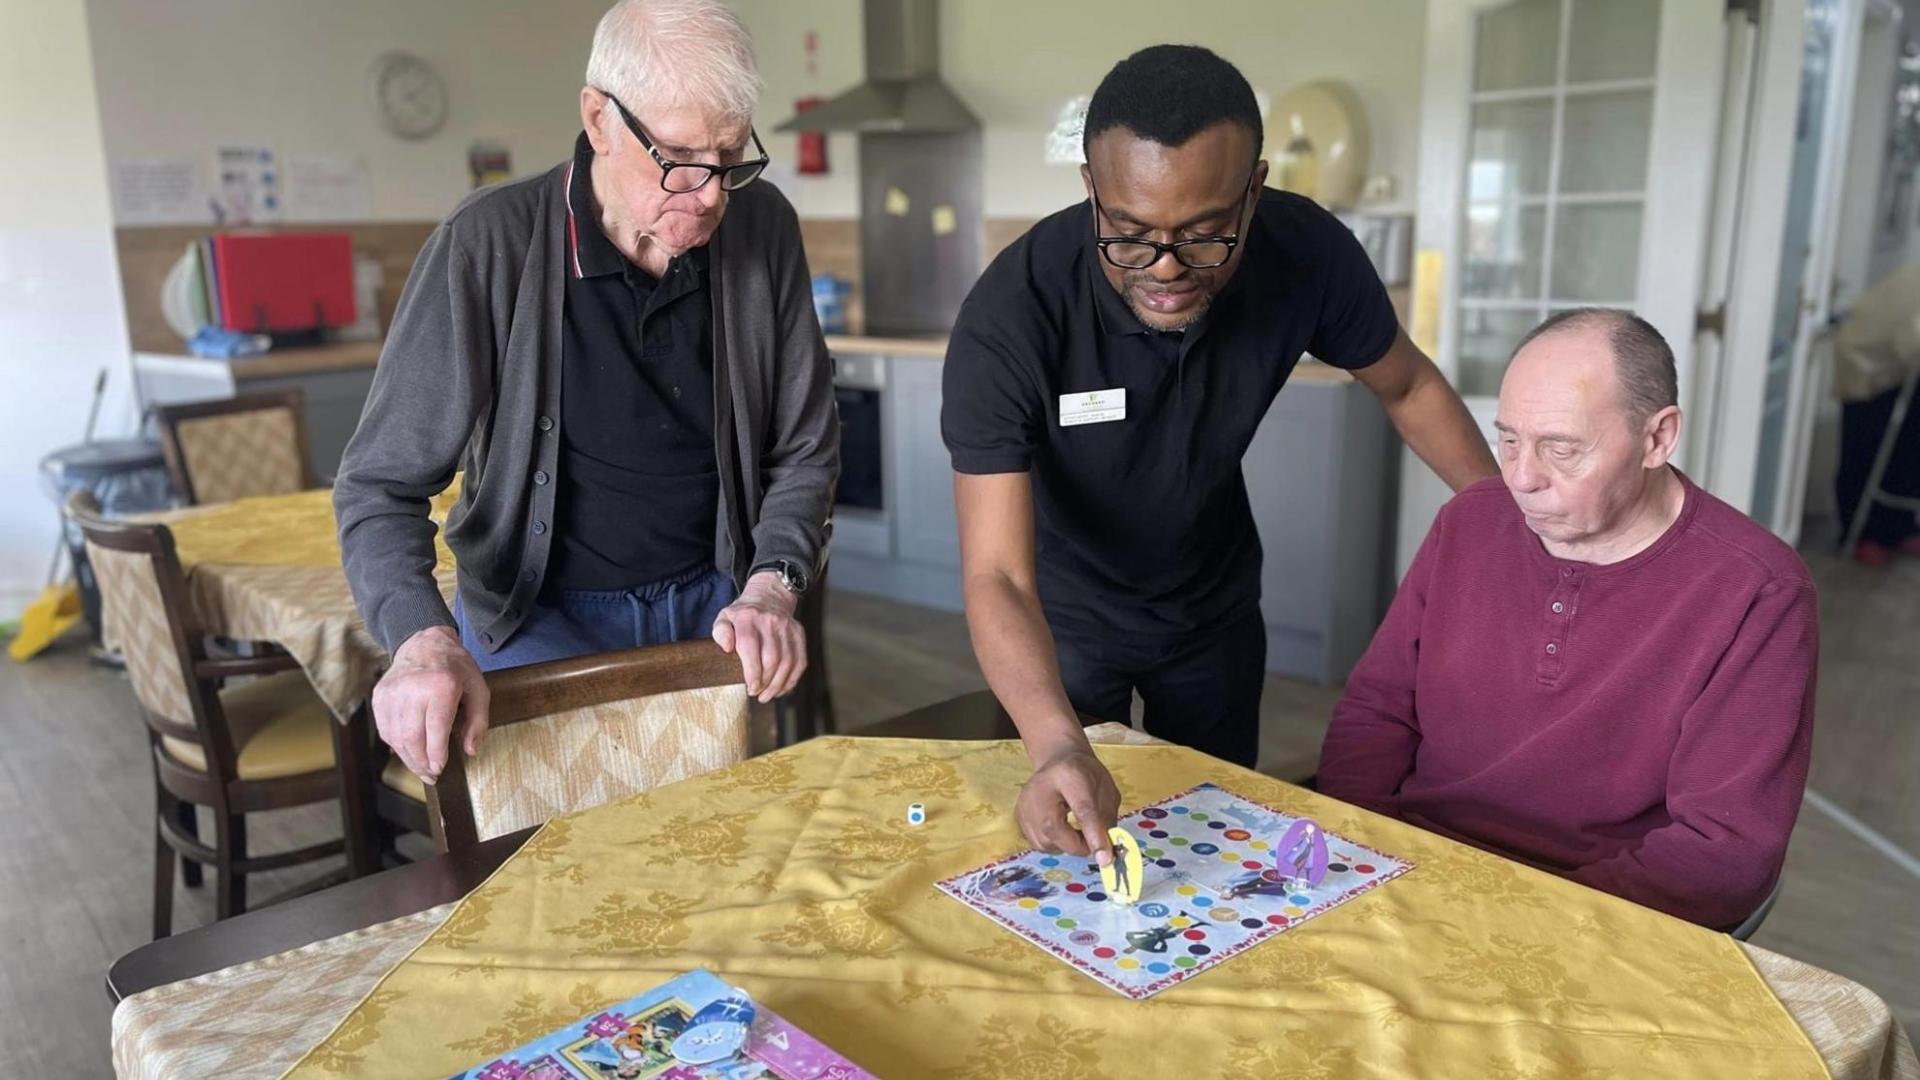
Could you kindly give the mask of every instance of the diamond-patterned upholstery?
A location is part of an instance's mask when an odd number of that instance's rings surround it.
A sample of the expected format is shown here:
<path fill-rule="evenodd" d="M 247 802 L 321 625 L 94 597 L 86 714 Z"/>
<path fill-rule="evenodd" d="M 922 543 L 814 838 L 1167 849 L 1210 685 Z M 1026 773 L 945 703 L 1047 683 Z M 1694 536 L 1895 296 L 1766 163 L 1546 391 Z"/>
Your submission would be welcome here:
<path fill-rule="evenodd" d="M 109 549 L 89 542 L 86 550 L 100 590 L 104 639 L 120 647 L 137 700 L 148 712 L 181 725 L 192 726 L 195 722 L 186 672 L 175 647 L 160 586 L 156 559 L 150 554 Z"/>
<path fill-rule="evenodd" d="M 656 695 L 573 710 L 492 729 L 482 739 L 479 753 L 467 761 L 466 774 L 478 839 L 483 840 L 742 761 L 748 756 L 749 700 L 743 683 Z"/>
<path fill-rule="evenodd" d="M 176 424 L 175 437 L 198 504 L 225 502 L 244 497 L 293 493 L 304 488 L 305 472 L 299 444 L 297 420 L 292 410 L 282 405 L 183 420 Z"/>

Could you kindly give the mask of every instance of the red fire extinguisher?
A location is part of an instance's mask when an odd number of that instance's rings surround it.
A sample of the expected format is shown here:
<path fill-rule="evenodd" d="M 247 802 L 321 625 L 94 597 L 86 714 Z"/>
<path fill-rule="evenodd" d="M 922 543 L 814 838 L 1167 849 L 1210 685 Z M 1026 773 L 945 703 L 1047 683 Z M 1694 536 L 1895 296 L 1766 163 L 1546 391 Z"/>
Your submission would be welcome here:
<path fill-rule="evenodd" d="M 821 132 L 801 132 L 796 137 L 796 171 L 802 175 L 826 175 L 829 170 L 826 133 Z M 795 113 L 802 113 L 822 103 L 824 98 L 814 96 L 795 100 Z"/>

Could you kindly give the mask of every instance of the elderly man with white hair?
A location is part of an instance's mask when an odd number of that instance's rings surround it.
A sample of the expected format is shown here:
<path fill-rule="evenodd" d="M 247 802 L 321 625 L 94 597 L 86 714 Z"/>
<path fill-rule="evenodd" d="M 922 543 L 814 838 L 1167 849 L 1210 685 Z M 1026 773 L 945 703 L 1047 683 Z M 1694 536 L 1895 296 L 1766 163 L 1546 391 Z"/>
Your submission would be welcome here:
<path fill-rule="evenodd" d="M 1682 424 L 1672 353 L 1655 328 L 1628 313 L 1585 308 L 1556 315 L 1520 343 L 1502 385 L 1496 424 L 1502 477 L 1463 489 L 1439 514 L 1367 653 L 1352 674 L 1325 738 L 1319 774 L 1321 791 L 1706 926 L 1731 928 L 1760 905 L 1777 879 L 1808 774 L 1817 648 L 1817 604 L 1809 572 L 1791 548 L 1670 466 Z"/>
<path fill-rule="evenodd" d="M 750 40 L 737 17 L 718 0 L 626 0 L 605 13 L 592 42 L 573 157 L 541 175 L 483 190 L 466 199 L 433 233 L 415 264 L 393 320 L 365 411 L 336 481 L 335 502 L 345 566 L 365 621 L 394 657 L 372 698 L 379 732 L 408 768 L 430 782 L 443 769 L 456 716 L 469 754 L 487 726 L 486 670 L 707 635 L 740 655 L 749 690 L 765 701 L 792 688 L 805 666 L 804 640 L 793 611 L 822 564 L 839 453 L 829 362 L 815 317 L 796 213 L 775 188 L 756 182 L 768 159 L 750 122 L 759 87 Z M 450 611 L 433 582 L 434 534 L 427 503 L 460 469 L 464 481 L 446 533 L 458 562 L 457 600 Z"/>

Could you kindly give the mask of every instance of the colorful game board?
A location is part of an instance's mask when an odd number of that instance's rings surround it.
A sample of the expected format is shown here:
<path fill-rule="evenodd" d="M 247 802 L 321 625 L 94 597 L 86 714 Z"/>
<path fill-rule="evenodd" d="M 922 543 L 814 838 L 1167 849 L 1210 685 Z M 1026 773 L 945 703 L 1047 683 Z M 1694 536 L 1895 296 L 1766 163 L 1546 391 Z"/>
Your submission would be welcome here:
<path fill-rule="evenodd" d="M 1325 834 L 1330 858 L 1322 883 L 1310 887 L 1277 871 L 1273 847 L 1296 819 L 1211 784 L 1204 784 L 1122 817 L 1120 824 L 1138 839 L 1146 867 L 1138 904 L 1114 904 L 1103 891 L 1098 866 L 1083 858 L 1027 851 L 940 882 L 937 888 L 1121 994 L 1140 1000 L 1196 975 L 1284 931 L 1292 929 L 1411 869 L 1412 864 L 1331 833 Z"/>
<path fill-rule="evenodd" d="M 599 1014 L 579 1021 L 453 1078 L 457 1080 L 800 1080 L 875 1080 L 872 1076 L 768 1010 L 756 1007 L 745 994 L 704 970 L 694 970 Z"/>

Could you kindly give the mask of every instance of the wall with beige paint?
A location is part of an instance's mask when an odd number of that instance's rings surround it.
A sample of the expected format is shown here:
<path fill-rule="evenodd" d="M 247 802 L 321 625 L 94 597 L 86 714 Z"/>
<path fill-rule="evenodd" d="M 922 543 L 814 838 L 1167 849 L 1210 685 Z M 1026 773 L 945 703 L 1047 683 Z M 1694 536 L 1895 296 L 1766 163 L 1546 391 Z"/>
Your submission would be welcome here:
<path fill-rule="evenodd" d="M 1186 4 L 1125 0 L 1035 3 L 1030 0 L 945 0 L 941 19 L 943 76 L 984 121 L 987 216 L 1036 218 L 1082 197 L 1075 169 L 1043 163 L 1044 138 L 1061 106 L 1074 95 L 1090 93 L 1113 63 L 1138 47 L 1166 41 L 1206 44 L 1241 67 L 1255 87 L 1275 96 L 1301 82 L 1327 77 L 1347 81 L 1365 105 L 1373 131 L 1373 172 L 1394 176 L 1402 202 L 1410 203 L 1418 157 L 1418 116 L 1426 24 L 1424 0 L 1201 0 Z M 767 89 L 760 115 L 765 130 L 792 115 L 792 99 L 813 94 L 829 96 L 861 79 L 863 56 L 859 0 L 738 0 L 738 8 L 754 34 Z M 808 216 L 851 217 L 857 213 L 852 136 L 835 136 L 830 147 L 834 172 L 826 178 L 788 178 L 782 182 Z M 777 136 L 768 145 L 782 161 L 793 161 L 793 137 Z M 803 41 L 811 29 L 819 43 L 811 75 L 807 66 Z"/>

